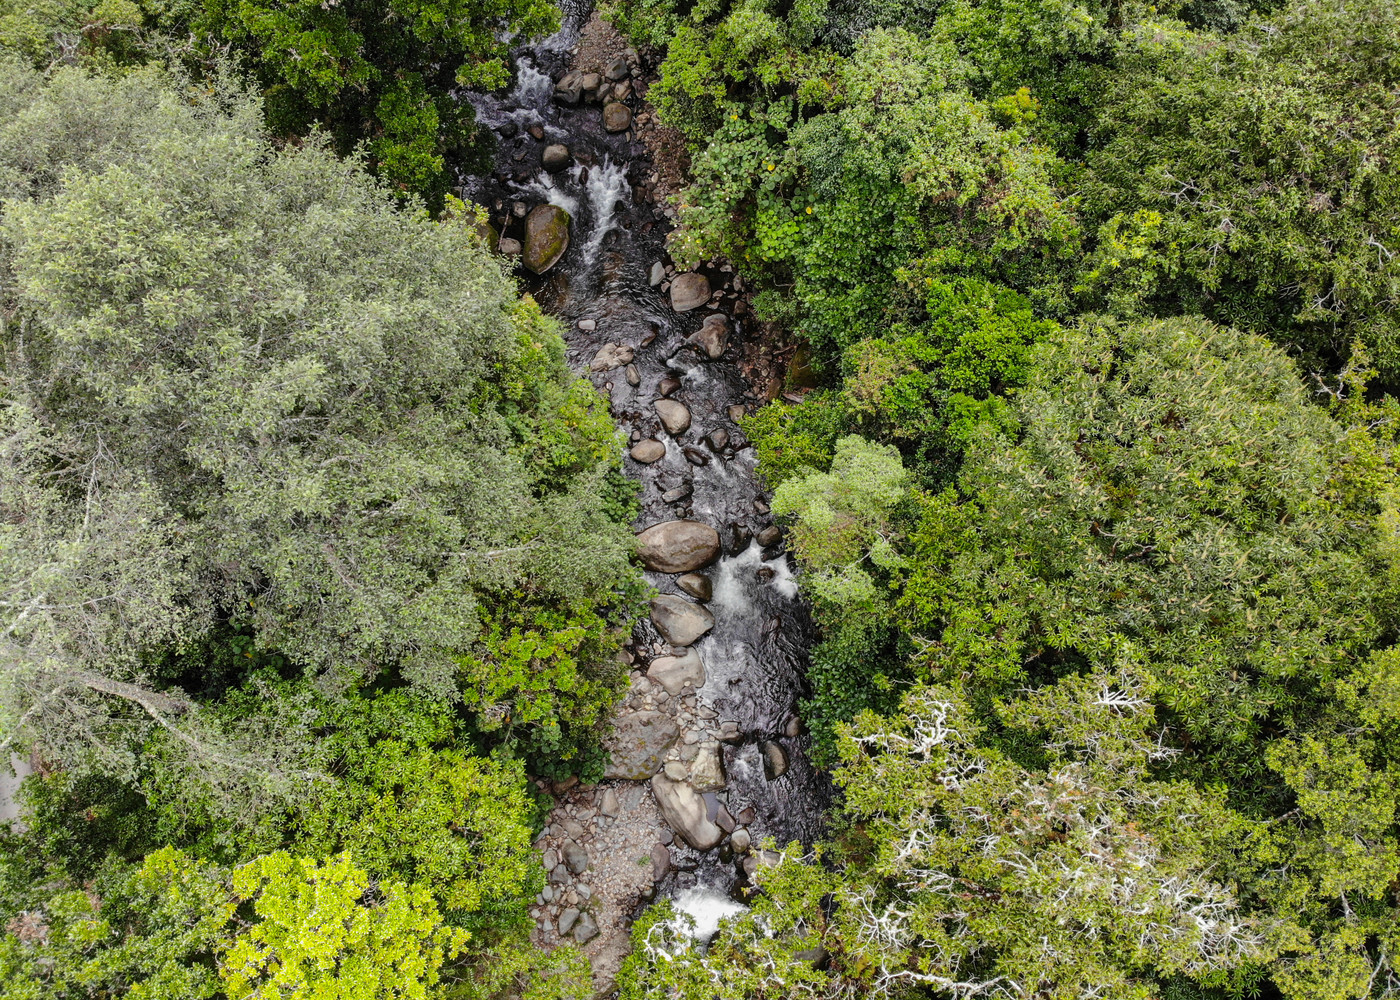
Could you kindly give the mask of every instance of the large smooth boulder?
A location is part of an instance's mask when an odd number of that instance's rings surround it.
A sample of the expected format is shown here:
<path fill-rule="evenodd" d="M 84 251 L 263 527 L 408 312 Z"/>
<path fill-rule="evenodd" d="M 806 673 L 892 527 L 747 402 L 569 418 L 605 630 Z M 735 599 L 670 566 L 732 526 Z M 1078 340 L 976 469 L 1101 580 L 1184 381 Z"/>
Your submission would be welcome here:
<path fill-rule="evenodd" d="M 668 573 L 683 573 L 703 568 L 720 555 L 720 543 L 718 533 L 710 526 L 698 521 L 676 520 L 653 525 L 637 535 L 638 554 L 648 569 Z"/>
<path fill-rule="evenodd" d="M 663 712 L 644 711 L 620 711 L 614 718 L 614 730 L 606 745 L 610 753 L 610 762 L 604 776 L 611 779 L 645 780 L 660 769 L 666 754 L 679 737 L 679 729 L 674 719 Z"/>
<path fill-rule="evenodd" d="M 689 595 L 703 602 L 709 602 L 713 595 L 713 583 L 707 576 L 697 573 L 687 573 L 677 580 L 678 586 Z"/>
<path fill-rule="evenodd" d="M 632 112 L 628 106 L 618 101 L 614 101 L 605 105 L 602 112 L 602 121 L 604 129 L 612 134 L 624 131 L 632 124 Z"/>
<path fill-rule="evenodd" d="M 658 683 L 671 696 L 679 696 L 688 682 L 695 690 L 704 685 L 706 675 L 702 660 L 697 651 L 686 649 L 673 656 L 665 656 L 654 658 L 647 671 L 647 677 Z"/>
<path fill-rule="evenodd" d="M 723 832 L 719 826 L 707 818 L 706 804 L 702 796 L 689 783 L 673 781 L 658 773 L 652 779 L 652 791 L 662 817 L 671 829 L 697 850 L 708 850 L 716 846 L 723 837 Z"/>
<path fill-rule="evenodd" d="M 561 170 L 569 164 L 571 155 L 567 146 L 555 143 L 545 146 L 542 155 L 542 165 L 544 169 L 552 173 Z"/>
<path fill-rule="evenodd" d="M 548 204 L 537 205 L 528 215 L 525 224 L 526 230 L 522 263 L 530 270 L 537 274 L 543 274 L 555 265 L 569 247 L 571 216 L 563 208 Z"/>
<path fill-rule="evenodd" d="M 633 446 L 629 453 L 633 460 L 641 464 L 651 464 L 663 458 L 666 453 L 665 445 L 655 439 L 643 439 Z"/>
<path fill-rule="evenodd" d="M 686 431 L 691 425 L 691 415 L 689 409 L 683 404 L 677 401 L 663 398 L 652 405 L 666 431 L 673 436 L 678 436 Z"/>
<path fill-rule="evenodd" d="M 676 276 L 671 286 L 670 295 L 672 308 L 677 312 L 685 312 L 703 305 L 709 301 L 711 290 L 709 279 L 705 275 L 695 272 L 686 272 Z"/>
<path fill-rule="evenodd" d="M 779 743 L 775 741 L 761 741 L 759 747 L 767 780 L 771 781 L 781 777 L 787 772 L 789 765 L 789 759 L 786 749 Z"/>
<path fill-rule="evenodd" d="M 676 646 L 688 646 L 699 639 L 713 628 L 715 623 L 713 615 L 705 608 L 674 595 L 660 595 L 650 601 L 650 617 L 657 629 L 668 642 Z"/>
<path fill-rule="evenodd" d="M 590 372 L 601 372 L 624 366 L 633 360 L 635 352 L 633 347 L 617 343 L 613 343 L 602 346 L 590 363 Z"/>
<path fill-rule="evenodd" d="M 729 322 L 723 314 L 715 313 L 705 318 L 700 329 L 688 338 L 689 342 L 699 347 L 711 360 L 718 359 L 726 349 L 730 333 Z"/>

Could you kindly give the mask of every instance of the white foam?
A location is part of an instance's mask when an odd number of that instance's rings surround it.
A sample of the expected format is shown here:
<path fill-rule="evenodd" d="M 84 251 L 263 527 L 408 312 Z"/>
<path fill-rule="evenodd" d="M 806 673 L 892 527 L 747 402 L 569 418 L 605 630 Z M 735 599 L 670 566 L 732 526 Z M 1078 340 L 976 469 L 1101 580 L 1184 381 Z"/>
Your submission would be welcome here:
<path fill-rule="evenodd" d="M 524 107 L 541 103 L 549 98 L 553 93 L 554 81 L 552 77 L 541 71 L 527 58 L 522 56 L 516 62 L 517 78 L 515 86 L 507 97 L 506 102 Z"/>
<path fill-rule="evenodd" d="M 591 264 L 595 258 L 607 233 L 616 227 L 616 208 L 619 203 L 630 199 L 630 186 L 626 180 L 626 168 L 613 163 L 610 158 L 604 157 L 601 164 L 590 169 L 585 190 L 592 211 L 593 227 L 584 247 L 584 259 L 586 264 Z M 575 181 L 581 176 L 581 167 L 574 170 Z"/>
<path fill-rule="evenodd" d="M 683 891 L 674 898 L 674 906 L 679 916 L 672 924 L 676 930 L 702 943 L 708 943 L 717 933 L 721 921 L 732 918 L 746 912 L 747 908 L 720 892 L 710 888 L 698 887 Z"/>

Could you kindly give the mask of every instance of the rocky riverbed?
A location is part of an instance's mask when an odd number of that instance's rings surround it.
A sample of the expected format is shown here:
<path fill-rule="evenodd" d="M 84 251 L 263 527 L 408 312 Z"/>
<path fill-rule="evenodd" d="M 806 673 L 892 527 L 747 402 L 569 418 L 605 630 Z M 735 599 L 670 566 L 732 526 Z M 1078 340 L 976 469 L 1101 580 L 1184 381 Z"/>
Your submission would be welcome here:
<path fill-rule="evenodd" d="M 537 847 L 549 882 L 532 911 L 542 945 L 570 940 L 585 947 L 604 992 L 627 951 L 629 923 L 650 901 L 667 895 L 680 907 L 715 912 L 715 902 L 742 901 L 770 838 L 779 845 L 817 837 L 828 793 L 825 780 L 808 762 L 798 713 L 811 626 L 739 420 L 773 395 L 786 354 L 753 325 L 742 278 L 725 261 L 679 270 L 666 254 L 665 238 L 675 219 L 667 195 L 679 178 L 673 138 L 657 125 L 644 99 L 653 67 L 586 8 L 576 8 L 556 37 L 517 53 L 516 84 L 506 96 L 473 96 L 479 119 L 501 139 L 494 174 L 466 182 L 463 195 L 487 206 L 500 252 L 518 256 L 526 287 L 567 326 L 569 360 L 608 397 L 623 440 L 625 468 L 643 485 L 638 551 L 657 594 L 623 655 L 631 668 L 631 688 L 615 713 L 610 768 L 600 785 L 551 785 L 557 803 Z"/>

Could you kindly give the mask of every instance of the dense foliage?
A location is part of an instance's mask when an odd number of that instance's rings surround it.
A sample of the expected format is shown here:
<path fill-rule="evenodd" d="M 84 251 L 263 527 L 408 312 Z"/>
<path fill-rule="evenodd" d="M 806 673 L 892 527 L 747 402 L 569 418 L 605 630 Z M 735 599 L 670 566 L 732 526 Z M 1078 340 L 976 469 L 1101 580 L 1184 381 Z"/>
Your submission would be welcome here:
<path fill-rule="evenodd" d="M 322 140 L 272 146 L 258 100 L 224 77 L 213 88 L 148 67 L 115 76 L 67 66 L 44 75 L 9 57 L 0 66 L 0 267 L 5 295 L 0 368 L 0 615 L 0 753 L 22 749 L 45 770 L 26 783 L 27 827 L 0 848 L 0 994 L 39 997 L 419 997 L 535 991 L 571 996 L 587 984 L 569 951 L 547 958 L 528 945 L 526 908 L 542 876 L 531 845 L 539 820 L 525 762 L 557 775 L 599 772 L 601 723 L 619 690 L 616 638 L 636 602 L 627 490 L 620 488 L 615 432 L 602 399 L 566 369 L 559 333 L 480 244 L 474 216 L 461 206 L 437 220 L 411 209 Z"/>
<path fill-rule="evenodd" d="M 218 0 L 45 0 L 39 3 L 0 3 L 0 46 L 28 58 L 39 69 L 82 63 L 106 66 L 175 61 L 206 76 L 230 62 L 260 85 L 268 129 L 277 137 L 301 137 L 323 129 L 342 156 L 362 149 L 371 168 L 401 195 L 419 195 L 436 211 L 456 183 L 454 165 L 481 149 L 489 138 L 475 127 L 472 105 L 458 97 L 459 88 L 494 89 L 510 82 L 507 39 L 544 36 L 558 27 L 558 11 L 545 0 L 476 0 L 472 2 L 385 0 L 258 2 Z"/>
<path fill-rule="evenodd" d="M 711 3 L 617 0 L 608 15 L 635 39 L 666 48 L 653 100 L 690 142 L 695 168 L 672 247 L 683 260 L 727 256 L 755 279 L 754 309 L 805 338 L 820 378 L 798 406 L 780 400 L 745 421 L 821 627 L 805 710 L 817 757 L 833 767 L 843 795 L 830 842 L 815 856 L 795 844 L 757 876 L 763 892 L 702 954 L 665 914 L 640 925 L 623 996 L 1196 996 L 1381 997 L 1400 991 L 1394 959 L 1400 914 L 1400 703 L 1396 699 L 1396 288 L 1397 6 L 1375 0 L 1238 3 Z"/>

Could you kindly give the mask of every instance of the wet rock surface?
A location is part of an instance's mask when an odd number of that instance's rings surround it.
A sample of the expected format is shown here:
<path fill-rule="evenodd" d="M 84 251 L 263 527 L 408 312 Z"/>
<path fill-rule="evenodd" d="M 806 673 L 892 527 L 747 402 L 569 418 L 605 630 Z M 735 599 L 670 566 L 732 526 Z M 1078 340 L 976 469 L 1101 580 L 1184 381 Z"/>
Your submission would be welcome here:
<path fill-rule="evenodd" d="M 699 521 L 675 520 L 651 526 L 637 535 L 638 554 L 647 568 L 664 573 L 683 573 L 702 568 L 714 560 L 720 553 L 720 537 L 713 527 Z"/>

